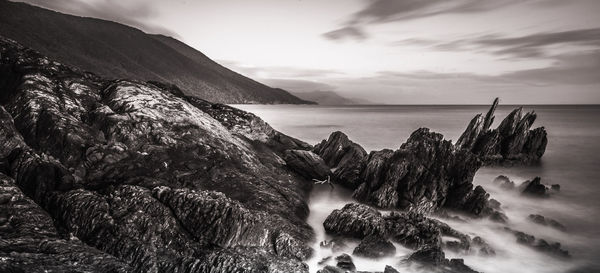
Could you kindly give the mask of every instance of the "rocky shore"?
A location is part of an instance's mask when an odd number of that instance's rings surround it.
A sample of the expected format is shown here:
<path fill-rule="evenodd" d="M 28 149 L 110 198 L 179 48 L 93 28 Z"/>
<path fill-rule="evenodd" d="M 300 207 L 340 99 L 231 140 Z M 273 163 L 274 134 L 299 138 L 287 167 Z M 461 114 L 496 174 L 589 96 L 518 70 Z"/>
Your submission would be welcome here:
<path fill-rule="evenodd" d="M 306 261 L 313 253 L 314 230 L 305 222 L 309 212 L 307 201 L 315 179 L 350 189 L 355 202 L 333 211 L 323 223 L 325 230 L 342 244 L 347 238 L 361 241 L 351 254 L 374 259 L 393 256 L 398 244 L 415 252 L 380 270 L 393 273 L 398 265 L 413 264 L 428 271 L 451 272 L 475 272 L 460 259 L 447 259 L 444 250 L 490 256 L 496 253 L 484 238 L 469 236 L 440 221 L 451 212 L 466 218 L 484 218 L 503 223 L 509 221 L 498 202 L 492 199 L 483 187 L 473 185 L 473 175 L 485 164 L 529 164 L 541 159 L 547 142 L 544 128 L 530 129 L 536 116 L 516 108 L 496 129 L 490 129 L 498 99 L 486 115 L 476 115 L 456 144 L 425 128 L 417 129 L 399 149 L 368 152 L 341 132 L 333 132 L 329 138 L 314 146 L 276 131 L 255 115 L 227 106 L 184 95 L 176 86 L 157 82 L 105 79 L 52 60 L 5 38 L 0 38 L 0 226 L 0 271 L 19 272 L 161 272 L 308 272 Z M 565 257 L 569 254 L 558 244 L 528 237 L 507 228 L 530 247 Z M 324 266 L 321 272 L 356 271 L 351 255 L 347 254 L 329 258 L 337 264 Z M 524 191 L 539 192 L 539 179 L 528 182 Z M 531 216 L 536 223 L 558 227 L 554 220 Z M 336 247 L 324 241 L 323 247 Z"/>

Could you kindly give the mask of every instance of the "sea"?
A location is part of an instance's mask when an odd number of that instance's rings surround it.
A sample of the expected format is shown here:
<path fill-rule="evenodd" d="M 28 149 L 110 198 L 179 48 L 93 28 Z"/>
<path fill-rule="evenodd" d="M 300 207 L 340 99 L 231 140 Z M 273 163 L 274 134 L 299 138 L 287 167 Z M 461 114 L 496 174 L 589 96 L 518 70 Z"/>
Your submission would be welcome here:
<path fill-rule="evenodd" d="M 497 254 L 491 258 L 472 254 L 446 252 L 447 258 L 463 258 L 465 263 L 475 270 L 488 273 L 501 272 L 600 272 L 600 105 L 524 105 L 524 111 L 536 111 L 537 117 L 533 127 L 545 127 L 548 133 L 548 146 L 542 160 L 537 164 L 530 166 L 496 167 L 485 167 L 479 170 L 474 179 L 474 184 L 483 186 L 491 197 L 502 203 L 502 208 L 510 220 L 505 225 L 483 219 L 466 222 L 443 220 L 449 225 L 472 236 L 481 236 L 495 248 Z M 363 146 L 368 152 L 386 148 L 397 149 L 418 128 L 425 127 L 444 135 L 445 139 L 456 141 L 476 114 L 487 112 L 489 106 L 483 105 L 366 105 L 344 106 L 294 105 L 232 105 L 238 108 L 254 113 L 281 132 L 312 144 L 317 144 L 335 131 L 343 131 L 353 141 Z M 348 191 L 340 187 L 330 190 L 328 186 L 316 186 L 311 195 L 309 204 L 311 211 L 308 220 L 317 235 L 314 245 L 315 255 L 308 262 L 311 272 L 315 272 L 325 264 L 336 264 L 333 258 L 319 265 L 322 259 L 340 254 L 319 247 L 319 242 L 330 238 L 324 231 L 322 223 L 332 210 L 341 208 L 352 200 Z M 518 184 L 538 176 L 545 185 L 560 184 L 560 191 L 547 198 L 529 198 L 521 196 L 517 192 L 502 190 L 493 183 L 493 179 L 500 175 L 505 175 Z M 559 242 L 573 257 L 564 259 L 543 253 L 517 243 L 513 235 L 502 230 L 504 226 L 531 234 L 546 241 Z M 397 244 L 396 256 L 377 260 L 364 259 L 353 256 L 358 271 L 383 271 L 384 265 L 391 265 L 403 272 L 419 272 L 418 268 L 406 267 L 400 262 L 412 252 Z M 565 232 L 528 221 L 529 214 L 539 214 L 556 220 L 566 226 Z M 521 106 L 511 105 L 500 105 L 495 113 L 494 129 L 514 108 Z M 350 254 L 358 242 L 352 242 L 342 251 Z"/>

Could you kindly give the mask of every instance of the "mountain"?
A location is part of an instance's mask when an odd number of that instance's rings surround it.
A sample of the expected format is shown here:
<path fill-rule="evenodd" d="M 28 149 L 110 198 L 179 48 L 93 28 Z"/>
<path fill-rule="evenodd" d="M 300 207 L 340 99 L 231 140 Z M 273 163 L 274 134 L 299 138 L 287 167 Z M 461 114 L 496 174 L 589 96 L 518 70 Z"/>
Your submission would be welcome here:
<path fill-rule="evenodd" d="M 109 78 L 127 78 L 146 81 L 150 80 L 173 83 L 183 90 L 185 94 L 220 103 L 288 103 L 293 104 L 312 103 L 300 99 L 281 89 L 272 88 L 225 68 L 198 51 L 178 40 L 160 35 L 150 35 L 138 29 L 110 21 L 69 15 L 21 3 L 17 3 L 0 0 L 0 35 L 14 40 L 43 54 L 67 64 L 81 68 Z"/>
<path fill-rule="evenodd" d="M 362 99 L 348 98 L 341 96 L 335 92 L 331 91 L 313 91 L 309 92 L 291 92 L 296 96 L 304 100 L 310 101 L 314 101 L 320 105 L 349 105 L 368 104 L 372 104 L 371 102 Z"/>

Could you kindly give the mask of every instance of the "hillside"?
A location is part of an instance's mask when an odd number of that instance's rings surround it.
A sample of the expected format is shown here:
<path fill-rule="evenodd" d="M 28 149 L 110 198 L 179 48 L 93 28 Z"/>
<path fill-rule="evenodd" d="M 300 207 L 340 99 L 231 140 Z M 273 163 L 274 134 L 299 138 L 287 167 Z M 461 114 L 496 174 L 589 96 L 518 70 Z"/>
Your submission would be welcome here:
<path fill-rule="evenodd" d="M 173 38 L 147 34 L 135 28 L 109 21 L 68 15 L 22 3 L 16 3 L 0 0 L 0 35 L 17 41 L 63 63 L 79 67 L 109 78 L 127 78 L 147 81 L 152 80 L 172 83 L 178 86 L 188 95 L 195 96 L 218 103 L 308 103 L 283 90 L 269 87 L 221 66 L 200 52 Z"/>

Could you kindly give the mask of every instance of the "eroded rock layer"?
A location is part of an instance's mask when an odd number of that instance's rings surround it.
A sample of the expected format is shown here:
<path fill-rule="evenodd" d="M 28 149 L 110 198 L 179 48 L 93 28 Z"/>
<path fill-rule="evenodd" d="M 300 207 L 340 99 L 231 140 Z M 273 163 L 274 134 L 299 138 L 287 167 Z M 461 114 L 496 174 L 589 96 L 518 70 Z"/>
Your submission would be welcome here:
<path fill-rule="evenodd" d="M 310 149 L 310 145 L 279 133 L 254 115 L 229 107 L 186 96 L 174 86 L 123 80 L 108 80 L 58 63 L 4 38 L 0 38 L 0 151 L 3 191 L 0 205 L 9 207 L 7 222 L 0 217 L 1 230 L 0 267 L 35 272 L 45 259 L 53 259 L 49 264 L 63 271 L 142 272 L 305 272 L 308 268 L 301 262 L 312 253 L 307 244 L 314 234 L 304 220 L 308 216 L 307 195 L 312 183 L 291 171 L 283 159 L 284 151 Z M 14 206 L 21 203 L 31 208 L 13 214 Z M 29 229 L 45 230 L 38 234 Z M 4 191 L 9 192 L 13 197 L 5 197 Z"/>

